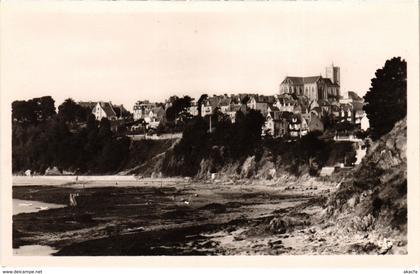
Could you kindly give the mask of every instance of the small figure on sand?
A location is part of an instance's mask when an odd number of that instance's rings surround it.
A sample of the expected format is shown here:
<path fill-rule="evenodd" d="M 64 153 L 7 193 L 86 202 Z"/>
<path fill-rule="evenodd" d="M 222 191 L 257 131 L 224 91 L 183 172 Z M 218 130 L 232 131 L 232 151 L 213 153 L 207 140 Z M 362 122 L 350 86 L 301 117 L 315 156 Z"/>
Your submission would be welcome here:
<path fill-rule="evenodd" d="M 79 196 L 79 193 L 70 193 L 69 196 L 69 203 L 70 207 L 75 207 L 77 206 L 77 202 L 76 197 Z"/>

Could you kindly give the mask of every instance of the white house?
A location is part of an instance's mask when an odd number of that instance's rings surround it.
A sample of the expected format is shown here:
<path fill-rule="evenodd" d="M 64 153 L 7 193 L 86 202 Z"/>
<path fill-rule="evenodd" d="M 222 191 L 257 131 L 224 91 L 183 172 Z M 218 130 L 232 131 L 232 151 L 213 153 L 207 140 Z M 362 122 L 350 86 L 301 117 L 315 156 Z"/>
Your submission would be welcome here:
<path fill-rule="evenodd" d="M 101 120 L 102 118 L 106 118 L 110 120 L 114 120 L 118 118 L 117 117 L 116 113 L 113 108 L 111 102 L 98 102 L 92 110 L 92 114 L 95 116 L 96 120 Z"/>

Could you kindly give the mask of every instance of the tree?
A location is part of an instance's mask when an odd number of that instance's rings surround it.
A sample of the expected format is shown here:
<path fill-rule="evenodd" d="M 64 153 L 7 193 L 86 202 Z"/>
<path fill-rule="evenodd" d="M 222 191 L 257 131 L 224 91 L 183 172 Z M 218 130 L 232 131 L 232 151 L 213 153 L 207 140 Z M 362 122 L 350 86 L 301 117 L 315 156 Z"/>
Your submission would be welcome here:
<path fill-rule="evenodd" d="M 376 70 L 375 77 L 371 81 L 371 87 L 364 97 L 366 104 L 363 108 L 365 111 L 369 120 L 370 126 L 370 131 L 372 139 L 378 139 L 383 135 L 391 131 L 395 123 L 406 116 L 407 98 L 407 84 L 406 80 L 407 76 L 407 65 L 405 60 L 395 56 L 394 58 L 387 60 L 383 68 Z"/>
<path fill-rule="evenodd" d="M 131 119 L 133 118 L 133 114 L 127 110 L 125 109 L 123 105 L 114 105 L 113 107 L 117 117 L 119 118 L 126 119 Z"/>
<path fill-rule="evenodd" d="M 54 101 L 51 96 L 43 96 L 45 97 L 36 98 L 26 101 L 14 101 L 12 104 L 12 117 L 13 121 L 20 122 L 29 123 L 31 124 L 48 120 L 56 114 L 55 110 Z"/>
<path fill-rule="evenodd" d="M 43 96 L 43 97 L 31 99 L 34 101 L 35 107 L 36 105 L 35 110 L 37 121 L 43 121 L 47 120 L 56 114 L 55 107 L 55 103 L 54 99 L 50 96 Z"/>
<path fill-rule="evenodd" d="M 86 121 L 86 113 L 85 108 L 74 102 L 72 98 L 67 98 L 58 108 L 58 115 L 63 121 L 68 122 L 77 122 Z"/>
<path fill-rule="evenodd" d="M 187 110 L 191 105 L 192 98 L 188 96 L 185 96 L 181 98 L 176 97 L 172 103 L 172 107 L 171 105 L 166 111 L 166 117 L 168 121 L 173 121 L 177 118 L 178 118 L 180 114 L 187 111 Z"/>
<path fill-rule="evenodd" d="M 255 149 L 259 147 L 261 139 L 262 127 L 264 124 L 265 120 L 263 116 L 260 111 L 250 109 L 247 114 L 241 114 L 237 111 L 236 119 L 237 119 L 233 129 L 234 135 L 231 139 L 230 147 L 232 148 L 232 154 L 235 156 L 252 155 L 255 151 Z"/>
<path fill-rule="evenodd" d="M 12 104 L 12 120 L 16 122 L 31 123 L 36 121 L 35 110 L 35 105 L 30 101 L 21 100 L 23 101 L 14 101 Z"/>

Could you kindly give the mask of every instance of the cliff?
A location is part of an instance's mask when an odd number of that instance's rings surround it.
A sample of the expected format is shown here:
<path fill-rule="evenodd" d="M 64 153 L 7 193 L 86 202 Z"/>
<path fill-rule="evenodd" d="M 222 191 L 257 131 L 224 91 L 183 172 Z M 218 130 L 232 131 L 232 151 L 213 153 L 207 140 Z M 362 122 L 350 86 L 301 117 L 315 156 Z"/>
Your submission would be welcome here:
<path fill-rule="evenodd" d="M 329 217 L 336 221 L 337 227 L 342 227 L 349 231 L 369 232 L 374 231 L 384 238 L 386 243 L 379 248 L 373 245 L 360 247 L 364 249 L 372 249 L 373 252 L 386 253 L 394 246 L 394 251 L 399 247 L 406 246 L 407 224 L 407 158 L 406 154 L 407 140 L 407 130 L 406 119 L 403 119 L 394 126 L 393 130 L 374 143 L 370 147 L 366 156 L 358 167 L 340 183 L 338 189 L 329 199 L 325 212 Z"/>

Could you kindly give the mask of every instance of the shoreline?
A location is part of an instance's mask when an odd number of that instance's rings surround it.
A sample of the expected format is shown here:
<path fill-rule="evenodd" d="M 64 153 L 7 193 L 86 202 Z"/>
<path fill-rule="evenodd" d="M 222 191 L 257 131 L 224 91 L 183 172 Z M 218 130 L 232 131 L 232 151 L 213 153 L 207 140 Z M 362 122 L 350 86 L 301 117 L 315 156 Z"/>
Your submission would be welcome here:
<path fill-rule="evenodd" d="M 57 251 L 52 256 L 75 256 L 204 255 L 299 255 L 322 254 L 326 255 L 353 254 L 376 254 L 389 244 L 389 240 L 383 236 L 381 231 L 351 231 L 337 223 L 326 215 L 325 202 L 332 193 L 337 190 L 337 183 L 321 181 L 306 181 L 264 184 L 263 181 L 254 181 L 247 185 L 226 183 L 199 183 L 191 181 L 171 182 L 163 183 L 154 178 L 155 182 L 145 181 L 126 181 L 114 185 L 112 180 L 96 181 L 87 182 L 84 188 L 79 184 L 69 183 L 64 180 L 47 180 L 44 185 L 13 185 L 13 198 L 36 200 L 49 203 L 68 204 L 69 193 L 79 193 L 77 208 L 65 207 L 15 215 L 13 217 L 13 247 L 32 246 L 48 246 Z M 392 254 L 407 254 L 406 234 L 394 234 Z"/>

